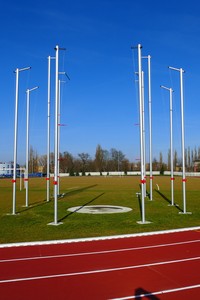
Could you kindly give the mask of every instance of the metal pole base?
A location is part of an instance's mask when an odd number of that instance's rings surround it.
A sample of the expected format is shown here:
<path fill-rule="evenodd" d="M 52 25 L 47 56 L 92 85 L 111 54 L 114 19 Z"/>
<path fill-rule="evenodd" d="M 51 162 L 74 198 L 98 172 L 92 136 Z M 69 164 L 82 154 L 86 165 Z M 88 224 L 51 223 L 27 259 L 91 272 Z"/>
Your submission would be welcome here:
<path fill-rule="evenodd" d="M 48 225 L 58 226 L 63 224 L 63 222 L 59 222 L 55 223 L 56 222 L 52 222 L 47 224 Z"/>
<path fill-rule="evenodd" d="M 11 216 L 15 216 L 20 214 L 18 213 L 7 213 L 6 215 Z"/>
<path fill-rule="evenodd" d="M 179 212 L 179 214 L 192 214 L 192 212 Z"/>
<path fill-rule="evenodd" d="M 177 204 L 168 204 L 168 206 L 172 206 L 179 207 L 179 205 Z"/>
<path fill-rule="evenodd" d="M 137 224 L 149 224 L 153 222 L 147 221 L 137 221 Z"/>

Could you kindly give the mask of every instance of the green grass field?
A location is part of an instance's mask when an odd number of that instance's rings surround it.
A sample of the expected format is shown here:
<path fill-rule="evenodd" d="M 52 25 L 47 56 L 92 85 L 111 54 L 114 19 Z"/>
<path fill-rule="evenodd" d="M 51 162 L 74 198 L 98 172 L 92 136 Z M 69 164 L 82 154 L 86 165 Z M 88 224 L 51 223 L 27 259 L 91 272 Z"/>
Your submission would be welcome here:
<path fill-rule="evenodd" d="M 68 177 L 60 179 L 60 193 L 66 193 L 66 195 L 58 200 L 58 220 L 64 223 L 59 226 L 50 226 L 46 224 L 54 221 L 54 201 L 46 202 L 46 182 L 45 178 L 37 178 L 29 180 L 29 201 L 30 207 L 23 207 L 25 204 L 25 190 L 19 191 L 19 179 L 17 183 L 16 204 L 17 215 L 12 215 L 12 183 L 10 179 L 0 179 L 0 243 L 4 243 L 47 240 L 65 239 L 102 236 L 124 234 L 180 228 L 196 226 L 200 226 L 200 178 L 189 178 L 186 185 L 187 205 L 187 210 L 193 214 L 178 214 L 182 208 L 182 178 L 177 177 L 174 183 L 175 189 L 175 201 L 180 207 L 172 207 L 168 206 L 170 199 L 170 177 L 164 176 L 154 177 L 153 190 L 153 201 L 145 200 L 146 220 L 152 222 L 149 224 L 138 224 L 137 221 L 141 221 L 140 203 L 135 193 L 140 191 L 139 185 L 140 177 L 89 177 Z M 103 214 L 99 215 L 72 213 L 67 211 L 68 207 L 83 205 L 94 205 L 100 204 L 109 205 L 117 205 L 131 207 L 132 211 L 127 213 L 113 214 Z M 160 193 L 157 192 L 156 183 L 160 188 Z M 53 194 L 53 186 L 51 183 L 51 194 Z"/>

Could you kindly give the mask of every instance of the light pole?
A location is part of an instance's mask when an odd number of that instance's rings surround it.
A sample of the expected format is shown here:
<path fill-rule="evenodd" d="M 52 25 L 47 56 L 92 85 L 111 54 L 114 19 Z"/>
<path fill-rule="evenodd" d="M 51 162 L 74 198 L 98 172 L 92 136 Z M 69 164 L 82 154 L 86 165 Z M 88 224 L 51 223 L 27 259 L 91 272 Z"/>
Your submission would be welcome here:
<path fill-rule="evenodd" d="M 168 90 L 170 93 L 170 158 L 171 176 L 171 206 L 174 206 L 174 181 L 173 164 L 173 101 L 172 96 L 173 90 L 172 88 L 168 88 L 164 86 L 161 86 L 161 88 Z"/>
<path fill-rule="evenodd" d="M 18 67 L 15 71 L 16 77 L 16 84 L 15 103 L 15 113 L 14 138 L 14 151 L 13 170 L 13 177 L 12 181 L 13 185 L 13 197 L 12 214 L 15 215 L 16 213 L 16 173 L 17 155 L 17 144 L 18 126 L 18 107 L 19 89 L 19 73 L 23 71 L 25 71 L 31 69 L 31 67 L 28 67 L 20 69 Z"/>
<path fill-rule="evenodd" d="M 183 212 L 180 213 L 186 214 L 188 213 L 186 210 L 186 185 L 185 166 L 185 143 L 184 120 L 184 106 L 183 87 L 183 73 L 185 72 L 181 67 L 180 69 L 172 67 L 169 66 L 168 68 L 179 72 L 180 74 L 180 91 L 181 109 L 181 130 L 182 148 L 182 180 L 183 198 Z"/>
<path fill-rule="evenodd" d="M 26 129 L 26 167 L 25 176 L 24 180 L 26 184 L 25 183 L 26 191 L 26 197 L 25 206 L 28 207 L 28 177 L 29 171 L 28 167 L 29 159 L 29 123 L 30 105 L 30 92 L 34 90 L 40 88 L 37 86 L 31 89 L 27 89 L 26 91 L 27 95 L 27 112 Z"/>

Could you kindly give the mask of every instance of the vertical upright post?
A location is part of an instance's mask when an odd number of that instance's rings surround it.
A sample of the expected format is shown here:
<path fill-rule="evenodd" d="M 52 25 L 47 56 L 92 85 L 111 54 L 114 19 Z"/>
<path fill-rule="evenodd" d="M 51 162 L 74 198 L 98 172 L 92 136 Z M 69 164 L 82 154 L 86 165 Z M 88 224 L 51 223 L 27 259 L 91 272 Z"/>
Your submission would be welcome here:
<path fill-rule="evenodd" d="M 49 202 L 50 198 L 50 110 L 51 92 L 51 56 L 48 56 L 48 88 L 47 111 L 47 175 L 46 179 L 47 185 L 47 202 Z"/>
<path fill-rule="evenodd" d="M 174 206 L 174 180 L 173 163 L 173 104 L 172 97 L 173 89 L 171 88 L 169 89 L 170 93 L 170 157 L 171 163 L 170 161 L 171 167 L 171 205 Z"/>
<path fill-rule="evenodd" d="M 26 190 L 26 197 L 25 206 L 27 207 L 29 206 L 28 193 L 28 185 L 29 175 L 28 177 L 29 171 L 28 165 L 29 163 L 29 124 L 30 106 L 30 92 L 38 88 L 39 87 L 35 87 L 31 89 L 27 89 L 26 94 L 27 92 L 27 112 L 26 129 L 26 163 L 25 178 L 24 178 Z"/>
<path fill-rule="evenodd" d="M 185 142 L 184 125 L 184 106 L 183 89 L 183 73 L 184 71 L 181 67 L 180 69 L 180 90 L 181 108 L 181 128 L 182 146 L 182 176 L 183 194 L 183 213 L 186 213 L 186 184 L 185 167 Z"/>
<path fill-rule="evenodd" d="M 60 193 L 60 104 L 61 88 L 61 80 L 59 80 L 58 91 L 58 190 L 57 192 L 59 196 Z"/>
<path fill-rule="evenodd" d="M 57 210 L 58 202 L 57 204 L 58 200 L 58 112 L 59 92 L 59 84 L 58 80 L 59 70 L 58 72 L 59 66 L 59 47 L 58 44 L 55 48 L 56 53 L 55 60 L 56 60 L 55 67 L 55 127 L 54 132 L 55 130 L 54 139 L 55 139 L 54 146 L 54 222 L 48 224 L 51 225 L 59 225 L 63 223 L 59 222 L 58 221 L 58 208 Z"/>
<path fill-rule="evenodd" d="M 22 71 L 28 70 L 32 67 L 26 67 L 28 68 L 18 69 L 18 67 L 15 71 L 16 75 L 16 83 L 15 102 L 15 112 L 14 131 L 14 150 L 13 169 L 13 177 L 12 181 L 13 185 L 13 193 L 12 210 L 12 215 L 15 215 L 16 213 L 16 176 L 17 158 L 17 146 L 18 128 L 18 107 L 19 89 L 19 72 Z"/>
<path fill-rule="evenodd" d="M 56 50 L 56 54 L 55 77 L 55 140 L 54 159 L 54 223 L 56 226 L 58 222 L 57 217 L 57 210 L 58 192 L 58 111 L 59 85 L 58 80 L 59 56 L 59 46 L 57 45 L 55 49 Z"/>
<path fill-rule="evenodd" d="M 174 206 L 174 180 L 173 163 L 173 105 L 172 96 L 173 90 L 172 88 L 168 88 L 164 86 L 161 86 L 161 88 L 163 88 L 169 91 L 170 93 L 170 159 L 171 175 L 171 179 L 170 177 L 171 183 L 171 206 Z"/>
<path fill-rule="evenodd" d="M 142 47 L 139 43 L 138 46 L 138 67 L 139 85 L 139 110 L 140 128 L 140 152 L 141 170 L 141 181 L 140 179 L 141 185 L 141 200 L 142 214 L 142 218 L 141 223 L 145 223 L 145 211 L 144 192 L 144 186 L 145 182 L 144 175 L 144 160 L 143 137 L 143 117 L 142 112 L 143 114 L 142 91 L 142 72 L 141 53 L 141 49 Z"/>
<path fill-rule="evenodd" d="M 145 109 L 144 92 L 144 71 L 142 71 L 142 123 L 143 139 L 143 159 L 144 169 L 143 167 L 144 176 L 143 176 L 145 181 L 144 186 L 144 197 L 146 197 L 146 140 L 145 123 Z"/>
<path fill-rule="evenodd" d="M 18 124 L 18 100 L 19 82 L 19 69 L 17 68 L 15 72 L 16 74 L 16 84 L 15 101 L 15 111 L 14 134 L 14 152 L 13 169 L 13 180 L 12 178 L 13 186 L 13 199 L 12 214 L 15 215 L 16 213 L 16 173 L 17 155 L 17 142 Z"/>
<path fill-rule="evenodd" d="M 153 179 L 152 162 L 152 107 L 151 90 L 151 56 L 149 55 L 147 56 L 148 60 L 148 90 L 149 114 L 149 155 L 150 173 L 150 200 L 154 199 L 153 198 Z"/>
<path fill-rule="evenodd" d="M 185 140 L 184 121 L 184 106 L 183 87 L 183 73 L 185 72 L 182 68 L 178 69 L 173 67 L 168 67 L 171 69 L 179 72 L 180 76 L 180 91 L 181 109 L 181 132 L 182 150 L 182 181 L 183 199 L 183 212 L 180 212 L 184 214 L 191 213 L 186 211 L 186 184 L 185 167 Z"/>
<path fill-rule="evenodd" d="M 29 153 L 29 114 L 30 108 L 29 110 L 30 98 L 30 91 L 28 88 L 26 92 L 27 94 L 27 113 L 26 130 L 26 168 L 24 182 L 25 180 L 26 195 L 26 199 L 25 206 L 28 207 L 28 171 L 29 173 L 28 169 Z"/>

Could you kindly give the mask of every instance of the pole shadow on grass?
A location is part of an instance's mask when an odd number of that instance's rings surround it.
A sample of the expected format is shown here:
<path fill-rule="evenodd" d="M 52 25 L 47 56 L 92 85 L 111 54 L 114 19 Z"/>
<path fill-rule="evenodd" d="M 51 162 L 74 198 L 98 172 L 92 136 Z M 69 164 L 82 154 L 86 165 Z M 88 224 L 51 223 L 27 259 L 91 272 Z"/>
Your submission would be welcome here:
<path fill-rule="evenodd" d="M 141 193 L 137 192 L 139 193 L 136 193 L 136 194 L 138 201 L 140 213 L 141 220 L 142 218 L 142 208 L 141 197 Z"/>
<path fill-rule="evenodd" d="M 161 299 L 159 298 L 152 293 L 140 287 L 136 289 L 135 292 L 135 298 L 138 299 L 143 299 L 145 296 L 145 299 L 157 300 Z"/>
<path fill-rule="evenodd" d="M 170 199 L 169 199 L 162 193 L 158 190 L 155 190 L 159 195 L 171 205 L 171 203 Z M 183 211 L 180 207 L 175 204 L 174 203 L 174 207 L 178 209 L 179 211 L 183 212 Z"/>
<path fill-rule="evenodd" d="M 94 187 L 98 185 L 96 184 L 94 185 L 92 185 L 77 189 L 68 191 L 69 192 L 64 193 L 60 195 L 60 198 L 64 198 L 68 196 L 74 195 L 75 194 L 80 193 L 86 190 Z"/>
<path fill-rule="evenodd" d="M 22 209 L 17 213 L 21 213 L 27 211 L 36 207 L 42 206 L 47 204 L 51 202 L 55 198 L 51 197 L 50 201 L 47 202 L 45 198 L 45 200 L 35 202 L 31 204 L 27 207 L 23 207 L 23 209 Z M 74 190 L 58 195 L 58 200 L 61 199 L 62 199 L 68 196 L 76 194 L 91 188 L 97 186 L 97 184 L 89 186 Z"/>
<path fill-rule="evenodd" d="M 97 196 L 91 200 L 85 203 L 76 210 L 67 214 L 67 215 L 60 219 L 59 220 L 58 222 L 61 222 L 67 218 L 71 215 L 75 213 L 81 209 L 94 201 L 99 198 L 106 193 L 101 193 L 101 194 Z"/>
<path fill-rule="evenodd" d="M 24 208 L 17 212 L 20 213 L 21 213 L 32 209 L 36 207 L 42 206 L 47 204 L 51 202 L 50 201 L 48 202 L 45 200 L 47 199 L 40 201 L 39 201 L 29 205 L 28 207 L 23 206 L 23 207 Z"/>

